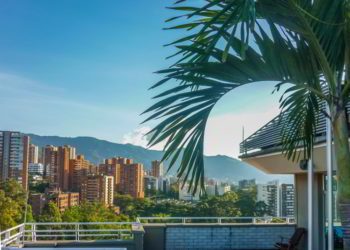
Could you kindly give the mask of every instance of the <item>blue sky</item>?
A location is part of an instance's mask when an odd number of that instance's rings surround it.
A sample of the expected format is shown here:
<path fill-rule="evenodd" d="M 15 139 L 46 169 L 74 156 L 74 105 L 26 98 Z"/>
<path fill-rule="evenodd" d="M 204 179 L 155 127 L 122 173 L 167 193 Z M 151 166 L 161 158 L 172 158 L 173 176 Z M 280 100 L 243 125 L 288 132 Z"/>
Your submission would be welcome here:
<path fill-rule="evenodd" d="M 169 63 L 164 58 L 172 53 L 172 48 L 162 46 L 182 35 L 178 32 L 161 30 L 166 26 L 164 20 L 174 14 L 165 8 L 172 1 L 154 0 L 123 1 L 119 0 L 62 0 L 58 1 L 36 0 L 2 0 L 0 4 L 0 102 L 2 114 L 0 129 L 16 130 L 44 135 L 79 136 L 91 136 L 116 142 L 128 142 L 144 145 L 144 141 L 139 137 L 147 128 L 139 125 L 143 118 L 138 115 L 152 103 L 151 96 L 156 93 L 146 89 L 160 78 L 152 72 L 166 67 Z M 245 126 L 248 134 L 272 118 L 277 112 L 277 96 L 270 96 L 273 84 L 255 84 L 241 89 L 227 95 L 214 110 L 208 129 L 208 139 L 206 145 L 206 154 L 225 154 L 236 156 L 241 134 L 241 127 Z M 252 117 L 258 117 L 255 122 Z"/>

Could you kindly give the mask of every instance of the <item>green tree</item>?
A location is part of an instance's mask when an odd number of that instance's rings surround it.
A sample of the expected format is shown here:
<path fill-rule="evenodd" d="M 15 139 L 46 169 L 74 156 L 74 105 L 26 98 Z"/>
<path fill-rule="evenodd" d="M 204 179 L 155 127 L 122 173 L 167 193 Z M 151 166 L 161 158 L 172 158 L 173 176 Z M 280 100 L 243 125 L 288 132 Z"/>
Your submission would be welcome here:
<path fill-rule="evenodd" d="M 323 109 L 321 104 L 326 103 L 330 106 L 330 114 L 323 116 L 331 120 L 333 128 L 334 151 L 337 164 L 339 185 L 338 196 L 341 219 L 344 226 L 350 226 L 350 222 L 347 218 L 350 210 L 350 164 L 349 135 L 346 111 L 346 106 L 349 101 L 350 85 L 350 0 L 287 0 L 283 1 L 265 0 L 258 1 L 246 0 L 233 1 L 217 0 L 205 0 L 202 5 L 189 6 L 186 0 L 177 1 L 173 9 L 182 13 L 168 21 L 177 22 L 172 29 L 185 30 L 188 34 L 172 43 L 176 48 L 177 61 L 169 68 L 158 72 L 166 76 L 151 88 L 158 87 L 167 83 L 163 92 L 156 96 L 160 100 L 144 112 L 153 112 L 147 120 L 162 118 L 161 122 L 150 132 L 151 137 L 150 145 L 154 145 L 162 141 L 166 141 L 164 159 L 171 159 L 170 167 L 174 166 L 176 158 L 181 155 L 181 161 L 177 176 L 192 180 L 190 187 L 195 193 L 197 187 L 204 188 L 204 175 L 203 148 L 205 128 L 210 112 L 220 98 L 228 92 L 240 86 L 256 82 L 276 82 L 276 90 L 284 89 L 280 104 L 282 111 L 286 111 L 280 117 L 284 118 L 282 137 L 283 151 L 290 160 L 310 159 L 314 143 L 319 114 Z M 350 233 L 344 236 L 346 249 L 350 249 Z M 297 151 L 298 147 L 303 147 L 304 151 Z"/>
<path fill-rule="evenodd" d="M 182 202 L 181 202 L 177 200 L 168 200 L 170 201 L 160 202 L 162 203 L 157 203 L 154 209 L 155 214 L 156 213 L 162 213 L 169 214 L 173 217 L 192 216 L 196 216 L 195 209 L 195 205 L 190 203 Z"/>
<path fill-rule="evenodd" d="M 62 214 L 62 221 L 67 222 L 106 222 L 129 221 L 128 217 L 124 215 L 116 215 L 113 209 L 105 206 L 101 203 L 96 203 L 86 202 L 78 206 L 71 207 L 65 210 Z"/>
<path fill-rule="evenodd" d="M 228 192 L 221 196 L 214 196 L 200 201 L 196 206 L 196 212 L 197 216 L 205 216 L 222 217 L 226 216 L 229 217 L 233 217 L 240 216 L 241 214 L 239 206 L 237 204 L 238 200 L 238 196 L 236 193 L 232 192 Z"/>
<path fill-rule="evenodd" d="M 0 231 L 2 231 L 6 229 L 17 225 L 21 218 L 20 205 L 9 197 L 7 196 L 3 190 L 0 190 Z"/>
<path fill-rule="evenodd" d="M 242 216 L 255 216 L 256 214 L 256 192 L 252 189 L 248 190 L 243 190 L 241 189 L 237 191 L 238 199 L 236 204 L 239 208 Z"/>
<path fill-rule="evenodd" d="M 122 213 L 133 218 L 135 218 L 139 216 L 149 216 L 153 213 L 154 209 L 154 203 L 151 199 L 147 198 L 134 198 L 129 195 L 123 195 L 117 194 L 115 197 L 114 202 L 115 200 L 115 205 L 120 207 Z"/>
<path fill-rule="evenodd" d="M 257 203 L 256 201 L 255 208 L 255 214 L 256 216 L 261 217 L 265 216 L 268 212 L 268 207 L 266 203 L 262 201 L 258 201 Z"/>
<path fill-rule="evenodd" d="M 68 208 L 62 214 L 62 221 L 67 222 L 125 222 L 130 220 L 128 216 L 124 215 L 116 215 L 114 209 L 107 207 L 103 204 L 98 202 L 85 202 L 80 205 Z M 79 227 L 90 230 L 103 229 L 118 229 L 127 228 L 130 226 L 124 225 L 115 225 L 111 224 L 105 225 L 92 225 L 86 224 L 88 225 L 82 225 Z M 100 232 L 93 232 L 97 234 Z"/>
<path fill-rule="evenodd" d="M 0 183 L 0 229 L 3 230 L 16 225 L 22 223 L 26 221 L 28 222 L 33 221 L 31 206 L 27 204 L 27 195 L 20 184 L 16 180 L 11 179 Z"/>
<path fill-rule="evenodd" d="M 81 222 L 83 221 L 82 218 L 87 216 L 83 216 L 81 212 L 81 206 L 83 206 L 83 204 L 79 206 L 74 206 L 67 209 L 63 212 L 62 217 L 62 221 L 67 222 Z"/>
<path fill-rule="evenodd" d="M 10 180 L 1 183 L 0 185 L 0 189 L 1 189 L 5 192 L 6 196 L 17 202 L 21 204 L 21 205 L 26 204 L 26 193 L 24 189 L 22 187 L 17 181 L 13 179 L 8 179 Z"/>
<path fill-rule="evenodd" d="M 42 222 L 62 222 L 61 214 L 58 207 L 57 207 L 56 203 L 49 201 L 45 206 L 42 213 L 39 217 L 39 221 Z"/>

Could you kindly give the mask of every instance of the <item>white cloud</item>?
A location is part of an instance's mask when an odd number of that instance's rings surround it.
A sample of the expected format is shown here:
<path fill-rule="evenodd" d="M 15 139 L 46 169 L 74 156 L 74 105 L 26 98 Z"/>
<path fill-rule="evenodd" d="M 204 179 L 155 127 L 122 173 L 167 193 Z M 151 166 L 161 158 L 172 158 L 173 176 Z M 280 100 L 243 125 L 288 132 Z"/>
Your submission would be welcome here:
<path fill-rule="evenodd" d="M 278 106 L 270 108 L 260 112 L 248 111 L 243 114 L 228 114 L 216 115 L 209 118 L 206 130 L 205 139 L 205 155 L 226 155 L 237 158 L 239 154 L 239 144 L 242 140 L 242 130 L 244 126 L 245 138 L 246 138 L 276 116 L 279 112 Z M 147 134 L 151 129 L 148 125 L 143 127 L 139 127 L 123 136 L 122 143 L 129 143 L 147 148 L 148 141 Z M 153 149 L 162 150 L 165 142 L 163 142 L 150 148 Z"/>
<path fill-rule="evenodd" d="M 259 112 L 254 112 L 250 111 L 243 114 L 226 114 L 214 116 L 209 118 L 206 131 L 205 138 L 205 154 L 209 155 L 213 155 L 222 154 L 231 156 L 236 157 L 239 155 L 239 144 L 242 140 L 242 131 L 244 126 L 245 139 L 276 116 L 279 112 L 278 106 Z"/>
<path fill-rule="evenodd" d="M 123 136 L 123 140 L 122 143 L 129 143 L 134 145 L 141 146 L 147 148 L 149 139 L 148 140 L 148 136 L 146 135 L 151 129 L 150 127 L 144 126 L 143 127 L 139 127 L 134 130 L 133 131 L 128 133 Z M 151 149 L 158 150 L 162 150 L 163 148 L 164 143 L 160 143 L 152 147 L 151 148 Z"/>

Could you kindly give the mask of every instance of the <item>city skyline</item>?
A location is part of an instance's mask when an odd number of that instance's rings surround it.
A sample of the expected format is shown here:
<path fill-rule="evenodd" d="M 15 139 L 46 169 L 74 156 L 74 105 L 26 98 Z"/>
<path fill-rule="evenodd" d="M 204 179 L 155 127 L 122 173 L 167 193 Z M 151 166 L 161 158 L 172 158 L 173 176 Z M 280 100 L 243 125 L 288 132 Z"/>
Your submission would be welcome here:
<path fill-rule="evenodd" d="M 0 131 L 0 185 L 19 186 L 23 192 L 28 192 L 24 202 L 30 205 L 30 215 L 37 221 L 46 221 L 49 211 L 55 211 L 58 220 L 76 220 L 80 216 L 84 216 L 88 207 L 95 207 L 96 211 L 101 208 L 112 216 L 130 216 L 134 210 L 134 215 L 139 214 L 156 216 L 160 214 L 179 213 L 214 215 L 228 216 L 222 207 L 214 212 L 208 210 L 208 205 L 213 206 L 224 201 L 225 206 L 231 204 L 230 216 L 244 215 L 269 216 L 288 221 L 295 216 L 294 184 L 285 184 L 277 180 L 272 181 L 262 184 L 258 184 L 255 179 L 242 179 L 238 182 L 221 180 L 210 177 L 205 179 L 203 189 L 194 193 L 190 189 L 190 183 L 183 178 L 178 178 L 164 171 L 164 164 L 158 159 L 152 159 L 150 168 L 144 168 L 144 165 L 131 157 L 117 156 L 106 158 L 101 163 L 93 163 L 86 159 L 84 155 L 79 152 L 79 148 L 68 144 L 54 145 L 35 145 L 29 136 L 17 131 Z"/>

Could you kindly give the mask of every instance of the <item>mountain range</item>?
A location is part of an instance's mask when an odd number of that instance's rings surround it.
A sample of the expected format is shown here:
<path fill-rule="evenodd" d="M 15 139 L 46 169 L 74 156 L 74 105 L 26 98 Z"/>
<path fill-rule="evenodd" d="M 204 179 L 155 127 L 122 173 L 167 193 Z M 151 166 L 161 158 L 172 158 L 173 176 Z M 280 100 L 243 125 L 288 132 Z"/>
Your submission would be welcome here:
<path fill-rule="evenodd" d="M 43 136 L 32 134 L 28 134 L 31 138 L 31 142 L 39 147 L 43 147 L 47 145 L 61 146 L 62 145 L 70 145 L 76 148 L 78 154 L 82 154 L 90 161 L 96 164 L 101 163 L 104 159 L 116 156 L 131 158 L 136 162 L 142 163 L 146 169 L 149 169 L 151 165 L 151 161 L 161 159 L 163 152 L 161 151 L 147 149 L 142 147 L 130 144 L 124 144 L 116 143 L 91 137 L 71 137 L 49 136 Z M 230 181 L 237 182 L 243 179 L 256 179 L 257 182 L 262 183 L 272 180 L 278 179 L 282 182 L 287 183 L 293 182 L 291 176 L 277 175 L 268 175 L 237 159 L 223 155 L 218 155 L 214 156 L 205 156 L 204 160 L 205 166 L 205 175 L 210 178 L 214 178 L 223 181 Z M 176 171 L 176 164 L 169 172 L 169 174 L 175 175 Z M 167 161 L 163 164 L 167 167 Z"/>

